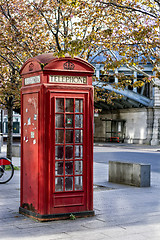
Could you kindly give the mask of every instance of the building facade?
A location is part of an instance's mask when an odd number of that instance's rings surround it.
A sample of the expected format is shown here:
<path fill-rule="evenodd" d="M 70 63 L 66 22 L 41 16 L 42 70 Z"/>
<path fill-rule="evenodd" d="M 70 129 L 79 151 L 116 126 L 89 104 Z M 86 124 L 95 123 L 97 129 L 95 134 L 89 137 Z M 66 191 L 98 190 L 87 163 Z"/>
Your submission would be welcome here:
<path fill-rule="evenodd" d="M 8 131 L 8 117 L 7 110 L 5 110 L 1 109 L 0 114 L 0 125 L 1 135 L 3 136 L 3 140 L 6 141 L 7 141 Z M 14 141 L 18 141 L 18 142 L 20 141 L 21 129 L 21 118 L 20 114 L 19 114 L 15 112 L 13 112 L 13 139 Z"/>
<path fill-rule="evenodd" d="M 95 102 L 94 134 L 94 142 L 104 142 L 109 141 L 122 142 L 140 144 L 145 144 L 158 145 L 160 142 L 160 89 L 152 84 L 154 83 L 146 83 L 143 87 L 139 88 L 127 88 L 123 91 L 124 90 L 118 90 L 113 88 L 113 83 L 118 81 L 114 76 L 104 88 L 107 91 L 114 91 L 124 97 L 113 101 L 113 105 L 106 102 Z M 134 75 L 133 81 L 142 80 L 142 75 L 136 72 L 131 71 L 125 67 L 120 67 L 122 68 L 116 70 L 116 73 L 123 72 L 127 76 Z M 102 78 L 103 64 L 98 64 L 94 64 L 96 70 L 95 74 L 98 79 Z M 152 75 L 152 68 L 151 64 L 147 64 L 144 68 L 144 71 L 150 75 Z"/>
<path fill-rule="evenodd" d="M 112 87 L 112 83 L 117 81 L 116 77 L 115 79 L 111 78 L 111 80 L 105 88 L 106 91 L 110 91 L 114 90 L 119 94 L 123 95 L 123 99 L 118 99 L 113 101 L 113 105 L 111 105 L 106 102 L 95 102 L 94 133 L 94 142 L 123 142 L 133 144 L 139 144 L 160 145 L 160 89 L 151 83 L 146 83 L 143 87 L 139 88 L 128 88 L 123 91 L 116 90 Z M 13 141 L 20 141 L 21 129 L 21 116 L 14 111 L 13 122 Z M 6 110 L 0 110 L 0 122 L 1 134 L 3 134 L 4 141 L 8 140 L 7 139 L 8 133 L 8 118 Z M 140 80 L 142 77 L 142 75 L 136 72 L 131 71 L 125 67 L 121 67 L 120 69 L 116 70 L 116 72 L 122 72 L 126 75 L 134 75 L 133 81 Z M 95 73 L 97 78 L 100 79 L 102 76 L 103 64 L 92 63 L 95 67 Z M 144 67 L 144 71 L 152 76 L 152 67 L 149 63 Z"/>

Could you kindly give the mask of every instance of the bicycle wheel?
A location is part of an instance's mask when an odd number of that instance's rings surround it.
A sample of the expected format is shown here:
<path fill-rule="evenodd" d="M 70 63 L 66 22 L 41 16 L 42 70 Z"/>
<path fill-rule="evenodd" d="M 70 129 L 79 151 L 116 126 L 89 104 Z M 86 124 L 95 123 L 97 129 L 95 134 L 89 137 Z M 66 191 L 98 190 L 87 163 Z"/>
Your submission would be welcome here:
<path fill-rule="evenodd" d="M 8 165 L 0 165 L 0 184 L 2 184 L 6 183 L 11 180 L 11 179 L 13 176 L 14 172 L 14 168 L 12 164 L 12 163 Z"/>

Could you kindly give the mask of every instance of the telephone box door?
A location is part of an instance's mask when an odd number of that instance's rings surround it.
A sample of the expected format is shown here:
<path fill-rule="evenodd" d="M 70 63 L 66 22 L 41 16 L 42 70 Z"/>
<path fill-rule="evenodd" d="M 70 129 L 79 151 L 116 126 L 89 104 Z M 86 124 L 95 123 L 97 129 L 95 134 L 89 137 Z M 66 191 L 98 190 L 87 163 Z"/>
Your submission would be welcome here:
<path fill-rule="evenodd" d="M 64 94 L 62 95 L 58 94 L 54 94 L 52 98 L 52 117 L 53 115 L 52 123 L 52 127 L 53 144 L 52 148 L 53 150 L 52 155 L 53 163 L 53 177 L 56 181 L 52 181 L 53 185 L 52 187 L 53 191 L 53 204 L 54 212 L 64 212 L 64 206 L 66 212 L 74 212 L 86 210 L 89 208 L 87 199 L 87 144 L 87 113 L 88 115 L 87 106 L 87 94 Z"/>

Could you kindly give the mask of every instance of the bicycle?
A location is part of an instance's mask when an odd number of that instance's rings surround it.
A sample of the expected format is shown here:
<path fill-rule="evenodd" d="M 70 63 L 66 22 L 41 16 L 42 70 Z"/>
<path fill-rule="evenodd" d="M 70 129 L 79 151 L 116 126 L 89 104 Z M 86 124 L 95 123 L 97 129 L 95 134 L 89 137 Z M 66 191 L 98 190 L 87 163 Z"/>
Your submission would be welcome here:
<path fill-rule="evenodd" d="M 9 182 L 12 178 L 14 174 L 14 167 L 12 163 L 8 158 L 2 157 L 0 159 L 0 184 L 3 184 Z"/>

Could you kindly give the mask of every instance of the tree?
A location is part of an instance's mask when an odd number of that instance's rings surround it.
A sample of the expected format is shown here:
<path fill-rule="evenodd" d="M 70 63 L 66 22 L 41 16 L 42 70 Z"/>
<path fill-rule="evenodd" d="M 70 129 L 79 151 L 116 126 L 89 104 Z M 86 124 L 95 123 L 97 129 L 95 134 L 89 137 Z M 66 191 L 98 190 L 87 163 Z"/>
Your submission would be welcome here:
<path fill-rule="evenodd" d="M 126 65 L 130 70 L 139 72 L 144 75 L 143 82 L 136 82 L 132 85 L 135 87 L 145 83 L 145 81 L 152 81 L 156 84 L 159 84 L 160 74 L 160 12 L 160 4 L 159 0 L 150 0 L 148 1 L 142 0 L 124 1 L 126 0 L 109 1 L 97 0 L 97 3 L 102 10 L 103 8 L 105 12 L 110 12 L 111 8 L 114 13 L 114 18 L 118 17 L 118 24 L 113 23 L 112 27 L 108 29 L 105 38 L 105 42 L 110 40 L 107 38 L 112 38 L 112 41 L 106 55 L 108 61 L 105 64 L 105 69 L 116 69 L 122 65 Z M 149 61 L 153 66 L 153 72 L 156 74 L 153 76 L 149 75 L 143 71 L 142 64 L 140 68 L 140 63 L 145 65 Z M 122 81 L 122 76 L 117 76 L 120 80 L 117 85 L 123 87 L 126 82 L 127 78 L 123 75 L 124 82 Z"/>
<path fill-rule="evenodd" d="M 25 28 L 25 25 L 29 25 L 29 17 L 28 20 L 25 16 L 25 11 L 24 7 L 20 1 L 1 1 L 0 8 L 0 60 L 1 58 L 0 65 L 0 102 L 1 106 L 8 110 L 8 130 L 7 153 L 7 157 L 12 160 L 12 154 L 13 132 L 13 110 L 19 108 L 20 108 L 20 97 L 21 79 L 19 73 L 21 67 L 23 63 L 28 57 L 32 57 L 38 54 L 42 51 L 46 51 L 45 46 L 39 44 L 37 47 L 37 44 L 40 40 L 36 34 L 33 39 L 31 29 Z M 33 23 L 32 27 L 36 29 L 36 24 Z M 43 32 L 40 38 L 43 39 Z"/>
<path fill-rule="evenodd" d="M 120 0 L 114 1 L 111 0 L 106 2 L 101 0 L 79 1 L 49 1 L 41 1 L 31 2 L 31 5 L 35 11 L 39 13 L 45 27 L 46 31 L 48 31 L 53 40 L 51 47 L 57 54 L 59 56 L 63 56 L 66 52 L 73 56 L 76 55 L 86 59 L 91 62 L 95 59 L 97 55 L 104 55 L 104 60 L 105 70 L 114 70 L 125 64 L 130 70 L 141 72 L 144 76 L 143 81 L 137 81 L 132 84 L 131 80 L 127 78 L 122 74 L 116 75 L 119 80 L 115 87 L 123 88 L 127 85 L 132 85 L 134 87 L 142 86 L 147 81 L 154 81 L 160 76 L 159 63 L 160 58 L 159 51 L 159 19 L 160 15 L 159 10 L 159 1 L 150 0 L 148 1 L 144 0 L 124 1 Z M 140 67 L 139 63 L 144 64 L 148 62 L 152 63 L 155 74 L 154 76 L 149 75 L 144 72 L 142 66 Z M 97 87 L 96 89 L 98 93 L 102 89 Z M 107 92 L 104 96 L 110 98 Z M 104 86 L 106 82 L 103 78 Z"/>
<path fill-rule="evenodd" d="M 16 87 L 18 91 L 20 81 L 19 72 L 23 62 L 29 58 L 42 53 L 51 51 L 55 55 L 62 58 L 67 52 L 72 56 L 76 55 L 92 62 L 99 55 L 103 55 L 103 61 L 106 73 L 110 69 L 115 69 L 124 64 L 132 70 L 140 71 L 146 77 L 143 81 L 151 81 L 154 76 L 149 76 L 144 73 L 143 68 L 139 68 L 139 61 L 144 64 L 149 60 L 154 66 L 154 70 L 156 73 L 156 77 L 159 77 L 159 0 L 138 0 L 128 1 L 118 0 L 114 1 L 92 0 L 85 1 L 79 0 L 20 0 L 0 0 L 0 55 L 1 61 L 0 65 L 1 71 L 0 79 L 6 91 L 1 91 L 1 103 L 4 103 L 7 93 L 12 104 L 6 101 L 5 106 L 13 108 L 17 101 L 17 93 L 12 90 Z M 130 80 L 126 79 L 123 75 L 118 75 L 119 82 L 117 87 L 123 87 L 127 84 L 131 84 Z M 133 86 L 138 86 L 144 84 L 144 82 L 135 82 Z M 110 99 L 109 93 L 103 93 L 103 97 Z M 97 86 L 95 92 L 98 92 L 102 89 Z M 103 85 L 108 84 L 103 79 Z"/>
<path fill-rule="evenodd" d="M 18 107 L 19 107 L 20 99 L 20 82 L 21 82 L 19 74 L 17 74 L 16 70 L 10 61 L 8 64 L 10 64 L 10 68 L 8 67 L 6 67 L 6 62 L 5 64 L 6 59 L 4 56 L 4 61 L 1 61 L 0 68 L 1 71 L 0 76 L 0 96 L 1 106 L 5 107 L 8 111 L 8 132 L 7 151 L 7 157 L 10 159 L 12 159 L 12 144 L 13 124 L 13 110 L 15 106 Z"/>

